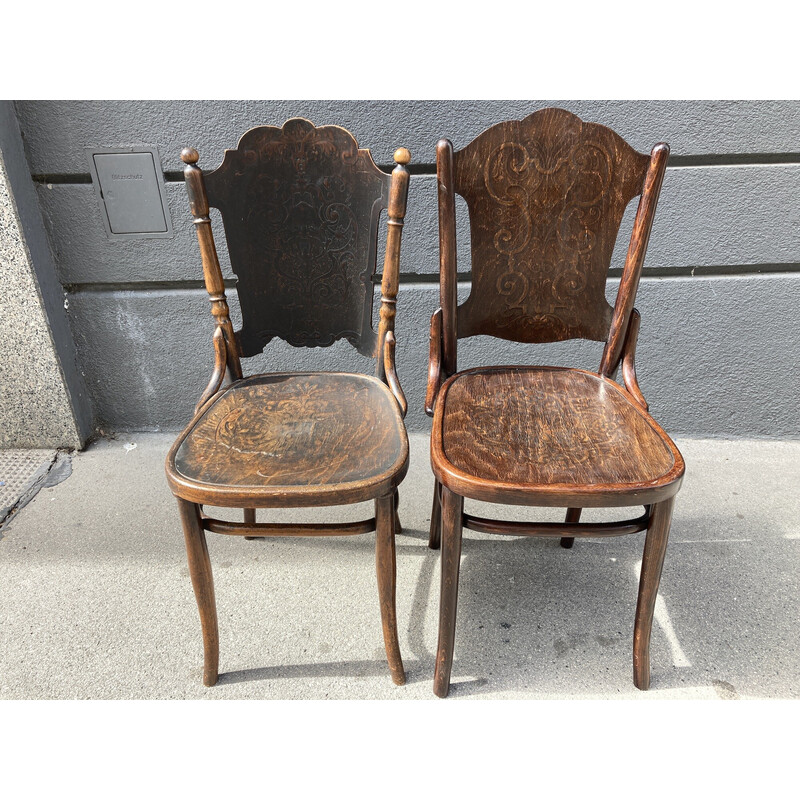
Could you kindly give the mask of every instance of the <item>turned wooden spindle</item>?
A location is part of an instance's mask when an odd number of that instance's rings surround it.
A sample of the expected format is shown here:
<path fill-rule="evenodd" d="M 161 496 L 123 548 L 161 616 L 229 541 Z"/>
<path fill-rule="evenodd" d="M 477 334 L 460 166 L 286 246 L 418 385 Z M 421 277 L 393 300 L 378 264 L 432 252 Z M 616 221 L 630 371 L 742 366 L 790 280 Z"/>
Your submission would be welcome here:
<path fill-rule="evenodd" d="M 410 152 L 402 147 L 395 150 L 394 157 L 396 165 L 393 171 L 389 194 L 386 249 L 382 277 L 380 314 L 378 344 L 378 357 L 376 366 L 377 376 L 385 378 L 384 358 L 383 354 L 386 335 L 389 331 L 394 332 L 396 309 L 396 301 L 399 285 L 399 263 L 400 245 L 406 209 L 409 179 L 409 173 L 406 166 L 410 161 Z"/>
<path fill-rule="evenodd" d="M 199 154 L 195 148 L 187 147 L 181 151 L 181 159 L 185 163 L 184 174 L 186 187 L 201 253 L 205 284 L 211 304 L 211 310 L 217 324 L 223 331 L 227 353 L 227 365 L 234 379 L 242 378 L 242 372 L 235 335 L 231 321 L 224 286 L 224 281 L 211 229 L 211 221 L 209 215 L 209 206 L 202 171 L 197 165 Z"/>
<path fill-rule="evenodd" d="M 395 332 L 396 302 L 399 285 L 399 266 L 400 246 L 408 193 L 409 173 L 406 166 L 410 160 L 410 152 L 402 147 L 395 150 L 394 157 L 396 165 L 393 171 L 389 192 L 386 251 L 382 276 L 380 315 L 378 336 L 376 372 L 377 376 L 387 382 L 399 405 L 404 417 L 407 409 L 407 402 L 395 370 Z"/>

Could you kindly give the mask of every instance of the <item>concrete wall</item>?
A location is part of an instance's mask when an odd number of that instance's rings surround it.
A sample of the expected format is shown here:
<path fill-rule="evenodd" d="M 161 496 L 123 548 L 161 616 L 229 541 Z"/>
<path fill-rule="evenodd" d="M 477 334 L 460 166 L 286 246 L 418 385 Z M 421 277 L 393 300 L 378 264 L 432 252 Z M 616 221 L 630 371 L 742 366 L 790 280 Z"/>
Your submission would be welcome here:
<path fill-rule="evenodd" d="M 657 419 L 674 435 L 800 437 L 797 363 L 800 356 L 800 102 L 535 101 L 141 102 L 35 102 L 16 102 L 17 113 L 66 304 L 97 427 L 107 429 L 174 429 L 183 426 L 210 372 L 212 324 L 181 174 L 180 149 L 189 143 L 200 150 L 200 165 L 211 170 L 245 130 L 257 124 L 281 124 L 290 116 L 306 116 L 315 123 L 346 126 L 380 164 L 389 165 L 396 146 L 409 146 L 414 167 L 403 244 L 398 320 L 398 369 L 409 399 L 408 427 L 423 430 L 429 422 L 422 411 L 429 316 L 439 303 L 435 279 L 438 268 L 434 145 L 445 134 L 460 148 L 491 124 L 551 105 L 565 107 L 587 120 L 611 126 L 642 152 L 661 140 L 671 143 L 672 153 L 637 302 L 643 318 L 638 361 L 641 383 Z M 168 180 L 167 196 L 175 232 L 174 239 L 108 240 L 88 175 L 85 147 L 115 147 L 135 144 L 158 145 Z M 584 342 L 545 346 L 522 346 L 482 339 L 460 343 L 460 366 L 488 363 L 562 363 L 596 369 L 601 346 Z M 372 365 L 345 344 L 322 350 L 292 349 L 279 342 L 245 366 L 252 371 L 292 368 L 342 368 L 369 372 Z M 613 295 L 632 223 L 633 207 L 623 223 L 608 289 Z M 469 292 L 468 230 L 461 219 L 459 259 L 463 297 Z M 229 291 L 233 314 L 239 314 L 234 290 Z M 223 236 L 217 241 L 226 264 Z"/>
<path fill-rule="evenodd" d="M 72 335 L 63 307 L 63 290 L 57 279 L 35 191 L 24 154 L 19 127 L 10 101 L 0 101 L 0 307 L 2 311 L 2 335 L 0 339 L 0 448 L 34 448 L 81 447 L 89 434 L 91 426 L 86 395 L 77 365 Z"/>

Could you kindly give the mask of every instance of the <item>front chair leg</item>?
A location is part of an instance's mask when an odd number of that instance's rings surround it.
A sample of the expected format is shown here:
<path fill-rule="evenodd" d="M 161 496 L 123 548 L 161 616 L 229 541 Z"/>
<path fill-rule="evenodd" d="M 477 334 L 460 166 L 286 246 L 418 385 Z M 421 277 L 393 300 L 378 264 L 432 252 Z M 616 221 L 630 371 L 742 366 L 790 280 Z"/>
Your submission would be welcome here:
<path fill-rule="evenodd" d="M 441 698 L 446 697 L 449 691 L 451 670 L 453 661 L 459 573 L 462 540 L 463 498 L 442 485 L 441 492 L 441 518 L 442 540 L 439 630 L 434 681 L 434 693 Z"/>
<path fill-rule="evenodd" d="M 441 536 L 441 484 L 436 480 L 434 484 L 433 502 L 431 514 L 429 541 L 428 547 L 435 550 L 439 549 Z"/>
<path fill-rule="evenodd" d="M 668 539 L 673 507 L 676 499 L 673 497 L 654 505 L 651 510 L 651 517 L 646 536 L 641 571 L 634 630 L 633 662 L 635 687 L 646 691 L 650 684 L 650 643 L 653 615 Z"/>
<path fill-rule="evenodd" d="M 217 616 L 212 572 L 204 530 L 201 524 L 200 507 L 196 504 L 177 498 L 185 539 L 189 569 L 199 611 L 204 645 L 204 668 L 203 681 L 206 686 L 213 686 L 218 680 L 219 646 Z"/>
<path fill-rule="evenodd" d="M 566 514 L 565 523 L 578 523 L 580 519 L 582 508 L 568 508 Z M 566 549 L 572 549 L 574 542 L 574 537 L 562 537 L 560 540 L 560 546 Z"/>
<path fill-rule="evenodd" d="M 376 530 L 376 569 L 385 648 L 393 682 L 398 685 L 405 684 L 405 675 L 399 646 L 396 615 L 396 566 L 395 543 L 395 499 L 392 494 L 375 500 Z"/>

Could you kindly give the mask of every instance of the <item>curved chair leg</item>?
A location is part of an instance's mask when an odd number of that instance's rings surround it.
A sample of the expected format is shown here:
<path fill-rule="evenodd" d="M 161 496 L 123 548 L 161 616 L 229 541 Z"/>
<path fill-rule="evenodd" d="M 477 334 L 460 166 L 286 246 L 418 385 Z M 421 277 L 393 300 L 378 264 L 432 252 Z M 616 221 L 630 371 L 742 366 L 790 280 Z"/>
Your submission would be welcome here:
<path fill-rule="evenodd" d="M 396 615 L 396 578 L 395 533 L 395 499 L 393 495 L 376 499 L 375 504 L 376 528 L 376 569 L 385 648 L 393 682 L 398 685 L 405 684 L 405 675 L 399 646 Z"/>
<path fill-rule="evenodd" d="M 459 573 L 462 538 L 463 498 L 442 486 L 441 508 L 442 548 L 439 629 L 434 682 L 434 693 L 440 697 L 446 697 L 449 691 L 451 670 L 453 661 Z"/>
<path fill-rule="evenodd" d="M 399 513 L 399 490 L 396 489 L 394 493 L 393 499 L 394 511 L 394 516 L 395 534 L 399 536 L 402 532 L 402 527 L 400 522 Z"/>
<path fill-rule="evenodd" d="M 638 689 L 647 690 L 650 684 L 650 654 L 649 650 L 654 609 L 663 566 L 675 498 L 673 497 L 652 506 L 651 520 L 647 531 L 642 564 L 634 630 L 633 662 L 634 670 L 634 684 Z"/>
<path fill-rule="evenodd" d="M 433 502 L 431 516 L 429 539 L 429 548 L 434 550 L 439 549 L 441 537 L 441 497 L 442 485 L 436 480 L 434 484 Z"/>
<path fill-rule="evenodd" d="M 581 508 L 568 508 L 565 519 L 565 523 L 575 523 L 579 522 L 582 510 Z M 574 542 L 574 537 L 562 537 L 560 540 L 560 546 L 566 549 L 572 549 Z"/>
<path fill-rule="evenodd" d="M 199 611 L 204 645 L 204 670 L 203 681 L 206 686 L 212 686 L 218 681 L 219 643 L 216 607 L 212 572 L 204 530 L 200 523 L 199 505 L 177 498 L 185 539 L 189 569 Z"/>

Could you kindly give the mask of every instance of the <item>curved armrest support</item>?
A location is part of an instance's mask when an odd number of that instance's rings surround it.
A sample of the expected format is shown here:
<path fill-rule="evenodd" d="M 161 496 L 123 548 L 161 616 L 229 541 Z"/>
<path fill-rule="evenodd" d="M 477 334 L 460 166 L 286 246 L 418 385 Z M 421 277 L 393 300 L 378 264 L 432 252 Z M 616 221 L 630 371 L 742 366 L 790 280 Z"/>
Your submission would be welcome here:
<path fill-rule="evenodd" d="M 438 308 L 431 317 L 429 361 L 428 379 L 425 402 L 426 415 L 433 416 L 436 399 L 442 382 L 442 309 Z"/>
<path fill-rule="evenodd" d="M 640 323 L 640 313 L 634 308 L 631 315 L 628 331 L 623 348 L 622 357 L 622 375 L 624 386 L 637 404 L 647 411 L 649 407 L 638 384 L 635 369 L 635 350 L 637 342 Z"/>
<path fill-rule="evenodd" d="M 225 377 L 227 362 L 227 349 L 222 326 L 217 326 L 213 336 L 213 340 L 215 355 L 214 370 L 206 388 L 203 393 L 195 408 L 196 414 L 204 404 L 219 391 Z"/>
<path fill-rule="evenodd" d="M 395 364 L 395 351 L 396 343 L 394 332 L 390 330 L 385 334 L 383 358 L 385 373 L 388 385 L 400 407 L 401 413 L 404 419 L 407 411 L 407 401 L 396 373 Z"/>

